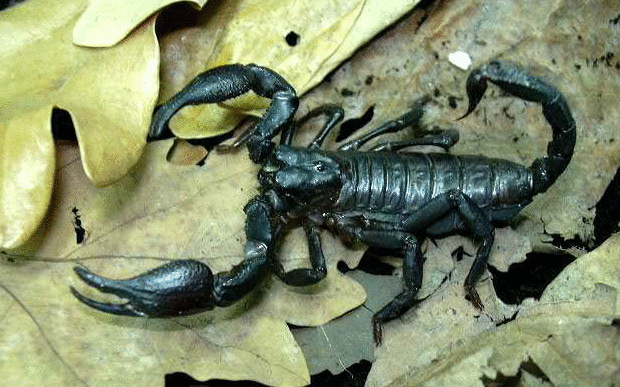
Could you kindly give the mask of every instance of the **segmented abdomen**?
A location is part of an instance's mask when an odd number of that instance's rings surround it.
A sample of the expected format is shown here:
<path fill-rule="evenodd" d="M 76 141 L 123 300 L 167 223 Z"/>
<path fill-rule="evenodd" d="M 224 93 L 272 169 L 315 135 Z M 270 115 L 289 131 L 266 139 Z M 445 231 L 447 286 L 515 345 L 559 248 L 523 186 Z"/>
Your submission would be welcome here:
<path fill-rule="evenodd" d="M 352 152 L 338 155 L 348 163 L 346 180 L 336 205 L 337 209 L 349 210 L 354 209 L 387 212 L 410 212 L 442 193 L 456 188 L 472 199 L 482 208 L 522 203 L 531 199 L 531 172 L 525 167 L 509 161 L 478 156 L 456 156 L 448 154 L 426 154 L 422 153 L 398 154 L 367 152 Z"/>

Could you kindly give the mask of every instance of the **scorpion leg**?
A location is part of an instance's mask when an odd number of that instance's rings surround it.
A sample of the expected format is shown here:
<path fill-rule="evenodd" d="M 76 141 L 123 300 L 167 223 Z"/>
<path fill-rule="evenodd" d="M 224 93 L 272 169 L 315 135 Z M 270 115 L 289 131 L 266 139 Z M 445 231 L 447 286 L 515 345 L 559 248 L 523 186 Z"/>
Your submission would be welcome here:
<path fill-rule="evenodd" d="M 344 118 L 344 111 L 340 106 L 329 105 L 322 108 L 318 108 L 314 110 L 320 109 L 328 117 L 328 121 L 327 121 L 322 129 L 315 138 L 307 147 L 317 149 L 321 148 L 324 141 L 331 132 Z M 303 117 L 300 121 L 300 125 L 303 120 Z"/>
<path fill-rule="evenodd" d="M 216 306 L 228 306 L 250 292 L 268 271 L 275 242 L 281 231 L 281 224 L 272 221 L 272 208 L 267 197 L 260 195 L 251 200 L 244 209 L 247 215 L 246 228 L 247 241 L 244 253 L 245 259 L 229 271 L 213 274 L 208 266 L 197 260 L 177 260 L 129 279 L 121 280 L 108 279 L 97 275 L 81 267 L 74 269 L 79 278 L 89 285 L 103 292 L 110 293 L 128 300 L 124 303 L 118 304 L 100 302 L 86 297 L 73 288 L 70 289 L 77 299 L 95 309 L 108 313 L 120 315 L 150 317 L 168 317 L 192 314 L 212 309 Z"/>
<path fill-rule="evenodd" d="M 436 146 L 441 147 L 447 150 L 456 144 L 459 139 L 459 134 L 457 130 L 453 129 L 448 129 L 446 130 L 437 130 L 429 132 L 422 137 L 414 139 L 394 142 L 383 142 L 369 149 L 369 151 L 380 151 L 395 152 L 399 150 L 413 146 Z"/>
<path fill-rule="evenodd" d="M 410 309 L 416 302 L 415 297 L 421 287 L 423 278 L 423 256 L 421 252 L 420 244 L 415 236 L 408 236 L 405 240 L 403 267 L 403 282 L 404 290 L 399 294 L 389 303 L 373 316 L 373 334 L 375 343 L 378 347 L 382 342 L 382 324 L 386 322 L 402 315 Z"/>
<path fill-rule="evenodd" d="M 467 297 L 476 308 L 482 309 L 483 305 L 475 288 L 475 284 L 484 271 L 489 257 L 491 248 L 494 241 L 494 228 L 488 215 L 470 198 L 458 190 L 451 190 L 432 199 L 404 221 L 402 225 L 407 231 L 414 232 L 433 229 L 433 234 L 442 234 L 460 230 L 464 227 L 472 232 L 474 236 L 482 238 L 482 242 L 464 284 Z M 465 223 L 464 225 L 454 224 L 448 220 L 447 214 L 456 210 Z"/>
<path fill-rule="evenodd" d="M 358 139 L 351 140 L 341 145 L 338 149 L 340 151 L 348 151 L 357 150 L 366 143 L 375 138 L 388 133 L 394 133 L 410 126 L 418 126 L 422 117 L 424 112 L 423 109 L 424 105 L 430 101 L 430 97 L 424 96 L 416 101 L 412 109 L 400 117 L 387 122 Z"/>
<path fill-rule="evenodd" d="M 309 145 L 308 148 L 320 148 L 325 139 L 329 134 L 344 118 L 344 111 L 340 106 L 334 105 L 323 105 L 312 110 L 304 116 L 283 130 L 281 136 L 281 145 L 291 145 L 293 137 L 293 132 L 295 128 L 303 126 L 307 121 L 320 116 L 326 116 L 327 119 L 323 127 L 319 133 Z"/>
<path fill-rule="evenodd" d="M 214 68 L 199 75 L 184 88 L 156 111 L 149 130 L 148 140 L 156 140 L 166 136 L 169 121 L 176 112 L 186 105 L 191 105 L 222 102 L 252 91 L 261 96 L 272 99 L 271 106 L 263 119 L 259 121 L 247 141 L 251 159 L 255 162 L 262 162 L 270 152 L 274 145 L 270 140 L 290 124 L 298 106 L 298 100 L 295 90 L 283 77 L 269 69 L 251 64 L 249 65 L 234 64 Z"/>
<path fill-rule="evenodd" d="M 316 284 L 326 276 L 327 270 L 324 255 L 322 250 L 319 229 L 309 221 L 305 220 L 303 225 L 308 240 L 311 268 L 299 268 L 286 272 L 279 261 L 274 261 L 275 273 L 285 284 L 295 286 L 304 286 Z"/>
<path fill-rule="evenodd" d="M 424 262 L 419 241 L 414 235 L 397 231 L 381 230 L 368 230 L 358 229 L 355 234 L 359 239 L 372 246 L 398 250 L 402 250 L 404 254 L 403 267 L 403 291 L 373 316 L 373 334 L 375 343 L 378 347 L 382 342 L 382 324 L 402 315 L 414 306 L 418 301 L 415 297 L 421 287 L 423 278 L 423 264 Z"/>

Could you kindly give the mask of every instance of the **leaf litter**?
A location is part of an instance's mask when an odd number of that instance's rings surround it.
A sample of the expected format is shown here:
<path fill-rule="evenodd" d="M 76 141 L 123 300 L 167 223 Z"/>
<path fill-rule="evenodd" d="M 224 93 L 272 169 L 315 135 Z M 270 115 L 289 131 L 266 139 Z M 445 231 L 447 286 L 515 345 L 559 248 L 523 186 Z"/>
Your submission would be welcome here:
<path fill-rule="evenodd" d="M 198 378 L 249 379 L 272 385 L 306 385 L 310 380 L 304 359 L 285 322 L 301 325 L 322 324 L 364 302 L 365 293 L 359 284 L 341 275 L 332 267 L 326 281 L 312 289 L 291 289 L 272 279 L 267 281 L 252 295 L 234 306 L 190 317 L 169 319 L 137 319 L 106 315 L 79 304 L 67 291 L 70 284 L 89 296 L 102 299 L 102 295 L 80 283 L 71 270 L 74 264 L 83 264 L 96 272 L 109 277 L 128 277 L 163 263 L 167 258 L 201 258 L 217 271 L 226 270 L 243 258 L 243 204 L 256 192 L 255 167 L 244 152 L 234 156 L 212 155 L 204 166 L 177 166 L 166 161 L 165 154 L 172 141 L 168 141 L 151 145 L 135 170 L 115 184 L 105 188 L 92 187 L 81 170 L 75 147 L 61 147 L 59 158 L 68 160 L 58 172 L 56 200 L 44 237 L 35 243 L 23 247 L 22 254 L 36 252 L 38 257 L 57 257 L 55 262 L 31 260 L 9 265 L 2 273 L 1 282 L 22 300 L 25 309 L 16 308 L 10 298 L 3 304 L 13 310 L 6 315 L 1 339 L 8 340 L 27 310 L 39 324 L 53 347 L 78 377 L 72 383 L 84 380 L 88 384 L 127 383 L 141 385 L 163 379 L 164 374 L 181 370 Z M 345 248 L 327 237 L 326 255 L 354 261 L 362 252 Z M 80 208 L 82 223 L 91 237 L 76 246 L 71 218 L 73 206 Z M 307 255 L 307 247 L 300 242 L 283 248 L 293 260 L 302 261 Z M 12 358 L 22 358 L 29 348 L 5 344 L 3 354 Z M 97 367 L 98 363 L 110 357 L 116 358 L 104 367 Z M 43 367 L 40 371 L 42 378 L 56 369 Z M 14 380 L 25 375 L 11 369 Z M 222 192 L 229 192 L 229 200 L 221 202 Z M 35 360 L 29 355 L 30 361 L 45 363 L 48 359 Z M 48 289 L 43 300 L 39 289 Z M 142 372 L 131 372 L 139 364 Z"/>
<path fill-rule="evenodd" d="M 432 92 L 434 87 L 441 86 L 439 100 L 446 98 L 444 106 L 448 106 L 446 95 L 462 95 L 463 76 L 440 61 L 433 59 L 434 55 L 438 55 L 440 59 L 453 51 L 456 45 L 466 45 L 482 41 L 494 41 L 493 45 L 470 46 L 468 52 L 474 60 L 475 65 L 496 57 L 508 57 L 525 64 L 535 62 L 531 67 L 541 69 L 560 83 L 560 87 L 568 96 L 578 122 L 578 128 L 592 128 L 597 116 L 606 117 L 594 137 L 580 130 L 576 153 L 573 162 L 561 180 L 544 195 L 540 195 L 523 214 L 531 220 L 543 219 L 533 230 L 524 230 L 524 235 L 533 236 L 531 243 L 532 248 L 549 248 L 547 233 L 558 233 L 570 237 L 576 234 L 587 240 L 589 231 L 587 221 L 594 216 L 587 210 L 597 200 L 618 163 L 616 143 L 602 139 L 613 138 L 613 122 L 617 122 L 617 109 L 611 109 L 617 96 L 602 93 L 599 100 L 593 100 L 592 89 L 612 90 L 618 78 L 599 75 L 613 70 L 604 66 L 594 66 L 592 58 L 599 58 L 588 50 L 606 52 L 605 40 L 599 40 L 598 34 L 613 36 L 613 31 L 605 28 L 608 3 L 602 0 L 594 6 L 595 12 L 588 14 L 566 1 L 557 1 L 544 6 L 534 19 L 529 12 L 527 28 L 517 29 L 520 14 L 512 12 L 514 23 L 505 20 L 499 25 L 508 25 L 503 36 L 493 38 L 497 32 L 480 27 L 475 37 L 462 33 L 473 29 L 465 25 L 463 15 L 468 15 L 469 23 L 475 23 L 476 19 L 489 14 L 489 9 L 468 3 L 448 5 L 438 9 L 426 19 L 426 26 L 419 32 L 432 37 L 407 42 L 407 46 L 413 46 L 413 54 L 400 46 L 394 45 L 395 50 L 401 50 L 401 56 L 389 55 L 389 61 L 375 58 L 368 54 L 369 50 L 362 51 L 333 75 L 331 87 L 338 93 L 342 90 L 343 75 L 349 75 L 348 82 L 358 76 L 362 85 L 370 74 L 374 75 L 374 82 L 362 93 L 368 93 L 368 102 L 342 98 L 348 113 L 359 111 L 368 103 L 378 103 L 376 120 L 395 116 L 393 112 L 404 111 L 396 104 L 415 100 L 415 93 Z M 527 302 L 518 308 L 523 311 L 530 307 L 540 315 L 520 311 L 512 321 L 514 307 L 501 304 L 494 294 L 489 278 L 483 278 L 478 288 L 487 307 L 481 315 L 462 299 L 462 281 L 471 263 L 466 257 L 460 263 L 445 259 L 445 250 L 443 260 L 427 260 L 427 264 L 435 262 L 444 266 L 427 274 L 430 290 L 422 293 L 431 295 L 419 308 L 409 313 L 398 321 L 388 324 L 386 331 L 387 343 L 375 353 L 377 359 L 366 385 L 409 385 L 446 383 L 451 380 L 453 385 L 459 385 L 456 381 L 462 381 L 466 385 L 477 385 L 483 377 L 494 379 L 499 372 L 505 375 L 513 375 L 518 372 L 530 378 L 538 378 L 522 370 L 523 364 L 531 361 L 544 370 L 546 376 L 556 385 L 581 382 L 580 376 L 570 372 L 562 374 L 561 359 L 576 352 L 572 348 L 579 348 L 589 343 L 602 343 L 598 347 L 590 345 L 593 360 L 569 356 L 571 362 L 597 366 L 592 370 L 600 370 L 592 380 L 598 382 L 618 378 L 613 367 L 618 365 L 617 356 L 610 348 L 617 348 L 617 333 L 609 316 L 617 315 L 617 309 L 610 307 L 610 300 L 615 300 L 616 285 L 607 280 L 594 287 L 602 301 L 589 301 L 576 306 L 569 302 L 566 308 L 559 308 L 557 303 L 553 303 L 546 309 L 538 309 Z M 511 105 L 507 111 L 505 119 L 497 115 L 487 122 L 487 113 L 503 111 L 502 96 L 491 93 L 487 100 L 488 105 L 484 113 L 478 115 L 479 123 L 478 128 L 470 126 L 465 122 L 458 123 L 463 138 L 454 153 L 477 153 L 480 148 L 484 154 L 513 158 L 518 161 L 543 154 L 548 130 L 540 115 L 539 108 L 522 110 L 521 104 Z M 92 260 L 84 261 L 93 269 L 111 276 L 134 274 L 151 265 L 158 265 L 162 260 L 147 263 L 145 259 L 130 259 L 136 263 L 126 264 L 127 259 L 106 260 L 105 264 Z M 550 41 L 559 36 L 574 49 L 573 40 L 578 37 L 566 27 L 579 13 L 589 15 L 585 22 L 593 22 L 596 27 L 579 35 L 586 42 L 576 46 L 576 50 L 551 49 L 536 31 L 543 30 Z M 97 254 L 96 244 L 105 242 L 121 251 L 120 255 L 142 257 L 147 249 L 116 242 L 105 231 L 97 234 L 88 233 L 97 240 L 85 249 L 84 253 Z M 233 233 L 225 237 L 212 239 L 194 233 L 188 238 L 203 247 L 214 241 L 221 256 L 234 256 L 230 245 L 242 246 L 242 242 L 229 238 Z M 147 233 L 145 246 L 154 246 L 168 253 L 183 254 L 190 244 L 173 244 L 168 251 L 154 235 L 150 235 L 148 226 L 141 224 L 140 233 Z M 8 282 L 2 279 L 2 283 L 20 290 L 29 284 L 33 290 L 38 278 L 20 277 L 7 270 Z M 397 43 L 399 32 L 403 37 L 415 30 L 415 23 L 402 24 L 381 38 Z M 244 316 L 253 312 L 245 302 L 239 306 L 244 312 L 230 311 L 215 312 L 206 319 L 213 321 L 226 320 L 222 315 Z M 137 329 L 133 333 L 105 336 L 120 343 L 132 336 L 139 336 L 146 329 L 138 322 L 122 322 Z M 87 314 L 89 323 L 95 320 L 107 326 L 120 327 L 107 316 L 101 316 L 80 307 L 80 313 Z M 127 227 L 133 222 L 146 223 L 141 216 L 121 218 L 120 228 L 129 232 L 128 238 L 140 239 Z M 70 269 L 70 263 L 61 271 L 57 269 L 52 276 L 54 283 L 73 278 Z M 399 98 L 390 98 L 397 89 L 388 83 L 377 82 L 389 75 L 404 86 Z M 418 351 L 420 341 L 429 337 L 428 330 L 437 333 L 435 344 L 426 346 L 430 351 Z M 313 99 L 334 102 L 338 102 L 338 98 L 326 97 L 315 90 L 309 94 L 304 103 L 312 103 Z M 505 127 L 527 127 L 515 136 L 519 141 L 508 143 Z M 246 303 L 250 304 L 272 292 L 269 288 L 273 282 L 267 281 L 264 294 L 259 288 Z M 61 256 L 72 257 L 80 256 L 71 248 L 63 248 L 63 243 L 58 242 L 50 251 L 58 248 Z M 65 208 L 66 226 L 69 230 L 61 233 L 71 241 L 70 206 Z M 412 66 L 408 60 L 413 57 L 418 59 L 416 71 L 401 71 L 399 75 L 394 69 Z M 127 193 L 140 184 L 135 175 L 123 184 Z M 225 259 L 208 260 L 217 269 L 226 269 L 231 265 Z M 24 305 L 29 306 L 33 300 L 35 306 L 41 297 L 39 292 L 22 298 L 29 300 Z M 130 200 L 126 203 L 112 194 L 101 201 L 116 198 L 122 206 L 139 206 Z M 426 325 L 426 330 L 407 332 L 406 325 Z M 567 70 L 575 67 L 575 63 L 582 65 L 583 71 L 579 77 Z M 155 207 L 154 218 L 167 211 L 166 204 L 159 203 L 160 208 Z M 84 223 L 88 230 L 89 212 L 79 205 Z M 465 245 L 468 252 L 473 252 L 473 247 L 465 240 L 453 242 L 455 246 Z M 608 247 L 607 256 L 618 256 L 615 242 Z M 551 65 L 547 57 L 533 54 L 541 51 L 551 53 L 555 62 Z M 195 193 L 190 192 L 188 196 L 179 195 L 182 204 L 172 206 L 173 212 Z M 187 354 L 187 348 L 194 348 L 186 341 L 186 347 L 177 347 L 177 355 Z M 414 366 L 403 353 L 414 353 L 418 363 Z M 528 139 L 530 129 L 540 128 L 541 134 Z M 180 215 L 173 225 L 192 221 Z M 7 297 L 7 310 L 16 306 L 14 299 Z M 41 330 L 33 329 L 31 337 L 40 337 Z M 493 120 L 500 130 L 486 128 Z M 50 348 L 39 344 L 39 352 L 45 353 Z M 518 121 L 525 111 L 527 115 L 527 123 Z M 499 266 L 508 267 L 511 259 L 505 259 Z M 370 67 L 357 67 L 356 62 L 369 63 Z M 201 256 L 211 257 L 210 252 L 200 250 Z M 64 265 L 45 263 L 45 267 L 60 267 Z M 31 265 L 27 270 L 30 275 L 37 272 Z M 154 359 L 152 354 L 134 359 Z M 381 101 L 389 101 L 386 108 L 380 108 Z M 76 377 L 68 371 L 65 381 Z M 507 316 L 511 317 L 504 324 L 496 325 Z M 47 234 L 52 227 L 46 224 L 43 229 Z M 302 373 L 298 373 L 295 380 L 304 380 Z M 237 228 L 242 230 L 242 212 Z M 150 193 L 157 197 L 157 188 L 152 188 Z M 413 79 L 403 83 L 404 74 Z M 382 94 L 389 91 L 390 96 L 382 99 Z M 60 300 L 64 297 L 59 289 L 57 293 Z M 21 295 L 22 291 L 12 291 L 13 295 Z M 19 364 L 20 360 L 12 358 L 13 364 Z M 199 378 L 201 374 L 185 371 Z M 446 268 L 450 280 L 445 282 Z M 177 212 L 187 215 L 186 208 Z M 483 134 L 483 129 L 490 131 L 491 135 Z M 24 313 L 18 313 L 15 318 L 24 317 Z M 9 336 L 7 328 L 1 337 Z M 64 283 L 59 288 L 66 289 L 68 284 Z M 588 190 L 579 189 L 585 185 L 589 186 Z M 582 336 L 586 342 L 575 340 Z M 79 320 L 74 315 L 69 320 Z M 528 37 L 534 31 L 535 38 Z M 376 45 L 384 45 L 380 39 Z M 330 273 L 338 271 L 330 267 Z M 429 316 L 427 320 L 422 319 L 425 314 Z M 182 323 L 189 327 L 194 327 L 189 323 Z M 495 132 L 498 140 L 492 139 Z M 163 253 L 159 258 L 168 258 Z M 76 302 L 67 298 L 67 303 Z M 13 316 L 7 312 L 5 318 Z M 514 342 L 515 346 L 504 345 Z M 427 253 L 431 255 L 432 245 Z M 91 326 L 84 322 L 83 327 Z M 569 52 L 574 57 L 567 57 Z M 447 243 L 442 240 L 438 244 Z M 88 347 L 90 343 L 82 345 Z"/>
<path fill-rule="evenodd" d="M 305 96 L 301 109 L 311 109 L 326 100 L 344 105 L 348 117 L 359 117 L 372 105 L 375 113 L 367 128 L 374 127 L 408 110 L 412 102 L 424 95 L 432 95 L 435 101 L 427 111 L 430 124 L 437 122 L 458 128 L 462 139 L 450 152 L 457 154 L 477 154 L 505 158 L 528 165 L 535 158 L 545 154 L 550 132 L 538 106 L 520 101 L 491 87 L 479 108 L 471 117 L 454 122 L 465 110 L 464 85 L 466 75 L 449 64 L 448 55 L 458 49 L 471 55 L 475 67 L 494 59 L 507 59 L 517 62 L 556 85 L 567 96 L 577 122 L 577 144 L 573 160 L 563 175 L 546 193 L 537 196 L 508 229 L 498 229 L 491 264 L 504 272 L 513 263 L 523 261 L 528 251 L 557 252 L 562 250 L 551 244 L 551 240 L 578 240 L 581 244 L 567 251 L 581 257 L 592 239 L 594 206 L 620 164 L 618 144 L 614 141 L 618 116 L 618 94 L 608 92 L 618 88 L 617 60 L 603 61 L 617 52 L 614 42 L 619 31 L 611 21 L 616 12 L 609 1 L 599 1 L 584 8 L 569 0 L 516 6 L 510 2 L 497 2 L 481 5 L 473 2 L 438 4 L 418 13 L 414 12 L 367 46 L 334 72 L 327 83 L 313 90 Z M 469 240 L 451 237 L 437 241 L 441 253 L 435 254 L 433 243 L 429 243 L 425 265 L 425 287 L 419 296 L 431 295 L 421 305 L 385 327 L 385 345 L 375 350 L 375 361 L 366 382 L 366 386 L 405 385 L 479 385 L 504 375 L 545 384 L 540 375 L 530 373 L 532 366 L 541 368 L 554 385 L 605 385 L 617 380 L 617 357 L 608 350 L 617 347 L 613 317 L 618 313 L 610 308 L 603 314 L 582 312 L 585 325 L 591 324 L 591 328 L 579 328 L 579 321 L 560 309 L 538 319 L 520 320 L 523 309 L 544 302 L 530 299 L 519 305 L 505 305 L 496 297 L 489 274 L 485 274 L 477 287 L 483 298 L 485 310 L 478 314 L 463 298 L 462 285 L 472 257 L 456 262 L 450 259 L 451 250 L 462 245 L 470 255 L 476 250 Z M 556 333 L 558 341 L 578 341 L 580 331 L 592 336 L 592 343 L 599 343 L 602 334 L 610 343 L 600 347 L 600 367 L 584 375 L 593 377 L 591 383 L 568 371 L 562 379 L 559 365 L 564 360 L 566 348 L 547 358 L 528 347 Z M 510 370 L 494 366 L 496 355 L 512 360 Z M 525 343 L 520 350 L 497 349 L 511 340 Z M 597 289 L 613 298 L 617 287 L 598 285 Z M 570 356 L 564 372 L 579 361 L 576 354 Z M 526 327 L 540 330 L 534 335 L 519 334 Z M 600 270 L 613 273 L 607 262 Z M 571 321 L 564 329 L 560 321 Z M 617 257 L 620 253 L 612 251 L 609 257 Z M 551 351 L 543 346 L 536 351 Z"/>

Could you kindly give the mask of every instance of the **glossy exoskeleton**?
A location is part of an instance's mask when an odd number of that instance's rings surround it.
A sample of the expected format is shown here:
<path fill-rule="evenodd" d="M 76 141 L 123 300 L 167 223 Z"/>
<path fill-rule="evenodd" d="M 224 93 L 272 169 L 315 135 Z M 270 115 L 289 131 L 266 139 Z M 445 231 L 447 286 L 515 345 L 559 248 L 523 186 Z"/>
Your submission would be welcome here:
<path fill-rule="evenodd" d="M 357 240 L 371 246 L 402 251 L 403 259 L 403 292 L 374 315 L 374 335 L 377 345 L 382 341 L 381 325 L 385 322 L 401 315 L 412 307 L 422 282 L 423 257 L 420 247 L 420 237 L 466 232 L 480 239 L 481 243 L 464 285 L 467 296 L 476 308 L 483 307 L 474 285 L 484 271 L 494 239 L 494 222 L 509 220 L 532 201 L 534 195 L 546 191 L 564 170 L 571 159 L 576 138 L 575 124 L 564 96 L 552 86 L 508 63 L 492 62 L 470 73 L 466 85 L 469 107 L 463 118 L 474 110 L 485 92 L 488 80 L 516 97 L 541 104 L 543 112 L 553 132 L 547 155 L 535 160 L 529 168 L 510 161 L 479 156 L 458 156 L 445 153 L 407 153 L 398 150 L 414 145 L 435 145 L 448 148 L 459 139 L 454 131 L 438 131 L 408 141 L 384 143 L 368 151 L 358 149 L 369 140 L 383 134 L 396 131 L 420 121 L 426 99 L 419 100 L 411 111 L 371 132 L 360 139 L 348 142 L 335 151 L 320 150 L 322 142 L 342 117 L 342 110 L 331 107 L 317 110 L 309 115 L 324 114 L 331 118 L 308 148 L 290 146 L 294 128 L 293 117 L 299 104 L 295 90 L 280 76 L 269 69 L 253 65 L 232 65 L 215 68 L 200 75 L 156 113 L 149 136 L 155 139 L 163 134 L 171 117 L 184 105 L 220 102 L 250 91 L 273 100 L 268 111 L 245 140 L 252 160 L 263 165 L 259 173 L 260 193 L 247 204 L 245 259 L 229 271 L 213 274 L 208 266 L 197 260 L 178 260 L 129 279 L 117 280 L 101 277 L 82 267 L 75 267 L 76 274 L 89 285 L 128 300 L 123 304 L 104 303 L 88 298 L 72 289 L 74 295 L 89 306 L 105 312 L 122 315 L 159 317 L 184 315 L 229 305 L 250 292 L 268 272 L 273 272 L 286 284 L 297 286 L 315 284 L 326 276 L 326 265 L 321 246 L 319 227 L 325 227 L 347 240 Z M 300 219 L 308 239 L 311 267 L 285 271 L 274 253 L 286 227 L 292 219 Z M 283 143 L 276 145 L 271 141 L 279 132 Z"/>

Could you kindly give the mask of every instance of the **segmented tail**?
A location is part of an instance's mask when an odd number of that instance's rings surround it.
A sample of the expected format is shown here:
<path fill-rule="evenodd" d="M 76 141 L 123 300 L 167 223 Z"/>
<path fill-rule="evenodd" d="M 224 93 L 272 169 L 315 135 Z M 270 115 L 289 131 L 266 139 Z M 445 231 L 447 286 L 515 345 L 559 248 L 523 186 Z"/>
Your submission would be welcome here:
<path fill-rule="evenodd" d="M 487 81 L 490 81 L 509 93 L 524 100 L 540 103 L 545 117 L 552 129 L 553 133 L 552 141 L 548 145 L 546 156 L 536 159 L 530 167 L 533 178 L 533 185 L 532 189 L 534 194 L 546 191 L 566 168 L 572 157 L 576 140 L 576 125 L 567 102 L 562 93 L 539 78 L 526 73 L 521 69 L 509 63 L 501 61 L 494 61 L 473 71 L 468 78 L 466 87 L 469 101 L 469 107 L 463 118 L 471 113 L 479 103 L 487 88 Z"/>

